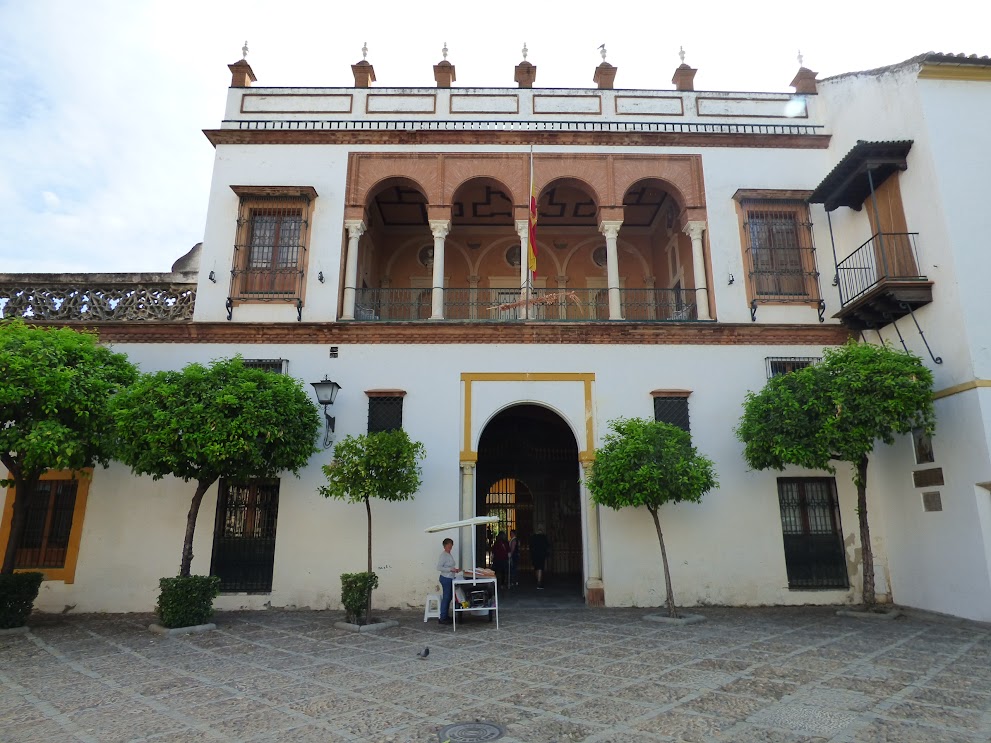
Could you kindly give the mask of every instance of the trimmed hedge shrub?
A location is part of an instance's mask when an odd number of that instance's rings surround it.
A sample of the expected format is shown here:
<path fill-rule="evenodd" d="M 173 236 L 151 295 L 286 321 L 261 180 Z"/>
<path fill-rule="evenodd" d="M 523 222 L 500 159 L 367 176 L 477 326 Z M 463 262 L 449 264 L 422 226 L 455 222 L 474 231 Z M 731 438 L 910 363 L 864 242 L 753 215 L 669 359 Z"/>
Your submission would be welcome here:
<path fill-rule="evenodd" d="M 371 591 L 378 587 L 378 575 L 373 572 L 363 572 L 359 573 L 346 573 L 341 575 L 342 593 L 342 603 L 345 609 L 346 621 L 355 624 L 364 625 L 367 621 L 366 610 L 368 606 Z"/>
<path fill-rule="evenodd" d="M 39 572 L 21 572 L 9 574 L 0 574 L 0 629 L 8 629 L 24 626 L 32 611 L 34 602 L 38 594 L 45 574 Z"/>
<path fill-rule="evenodd" d="M 216 576 L 195 576 L 164 578 L 160 579 L 160 595 L 156 611 L 162 625 L 167 628 L 188 627 L 206 624 L 213 614 L 213 599 L 220 594 L 220 578 Z"/>

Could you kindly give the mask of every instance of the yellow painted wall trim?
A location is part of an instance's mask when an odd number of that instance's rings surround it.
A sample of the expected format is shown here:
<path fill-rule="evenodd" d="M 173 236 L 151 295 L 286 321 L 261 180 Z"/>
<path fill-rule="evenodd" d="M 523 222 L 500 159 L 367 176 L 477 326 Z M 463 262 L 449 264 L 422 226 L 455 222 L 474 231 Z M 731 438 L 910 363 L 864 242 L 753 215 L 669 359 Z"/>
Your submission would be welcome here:
<path fill-rule="evenodd" d="M 19 569 L 15 572 L 42 572 L 47 580 L 60 580 L 68 584 L 73 583 L 77 564 L 88 492 L 92 478 L 93 468 L 88 468 L 74 474 L 78 482 L 70 533 L 66 551 L 64 568 L 35 568 Z M 10 534 L 15 496 L 15 488 L 11 485 L 7 490 L 0 526 L 0 550 L 5 550 Z M 43 481 L 72 479 L 73 473 L 69 471 L 49 471 L 39 478 Z M 11 479 L 11 475 L 7 472 L 7 479 Z"/>
<path fill-rule="evenodd" d="M 991 387 L 991 380 L 981 379 L 977 379 L 956 385 L 934 392 L 933 399 L 939 399 L 947 397 L 967 391 L 983 387 Z"/>
<path fill-rule="evenodd" d="M 464 387 L 464 416 L 463 423 L 464 437 L 460 458 L 462 462 L 477 462 L 478 457 L 477 452 L 471 449 L 472 411 L 472 383 L 477 382 L 582 382 L 584 387 L 585 425 L 585 450 L 579 452 L 579 461 L 589 461 L 594 458 L 594 416 L 592 410 L 592 384 L 595 379 L 595 373 L 515 372 L 463 372 L 460 377 Z"/>
<path fill-rule="evenodd" d="M 991 67 L 985 66 L 975 66 L 925 65 L 919 70 L 918 79 L 935 79 L 957 81 L 991 81 Z"/>

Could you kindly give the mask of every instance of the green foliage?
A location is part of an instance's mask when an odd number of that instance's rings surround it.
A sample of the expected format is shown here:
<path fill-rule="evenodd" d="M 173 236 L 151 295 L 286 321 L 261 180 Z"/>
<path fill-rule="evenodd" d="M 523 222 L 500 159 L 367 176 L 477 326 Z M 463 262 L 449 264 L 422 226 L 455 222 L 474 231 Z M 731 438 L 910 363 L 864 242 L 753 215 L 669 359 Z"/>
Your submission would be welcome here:
<path fill-rule="evenodd" d="M 832 460 L 852 462 L 860 535 L 864 603 L 869 609 L 875 606 L 873 562 L 866 496 L 868 462 L 877 440 L 891 445 L 898 434 L 907 434 L 917 427 L 931 434 L 936 426 L 932 394 L 933 376 L 918 356 L 883 346 L 850 342 L 841 347 L 825 349 L 823 362 L 771 379 L 760 392 L 746 395 L 743 415 L 735 433 L 744 444 L 744 458 L 753 469 L 782 469 L 788 464 L 834 472 Z"/>
<path fill-rule="evenodd" d="M 342 603 L 345 607 L 346 621 L 355 624 L 364 625 L 367 621 L 367 609 L 371 592 L 378 587 L 379 583 L 377 574 L 373 572 L 363 572 L 359 573 L 346 573 L 341 575 L 342 597 Z"/>
<path fill-rule="evenodd" d="M 613 509 L 642 506 L 655 511 L 665 503 L 699 502 L 705 493 L 718 485 L 713 462 L 695 449 L 687 432 L 670 424 L 635 418 L 610 421 L 609 425 L 613 433 L 607 434 L 603 445 L 596 453 L 588 488 L 595 502 Z"/>
<path fill-rule="evenodd" d="M 169 628 L 198 626 L 207 623 L 213 614 L 213 601 L 220 593 L 220 578 L 216 576 L 195 576 L 160 578 L 160 594 L 156 610 L 162 626 Z"/>
<path fill-rule="evenodd" d="M 44 575 L 40 572 L 19 572 L 0 575 L 0 629 L 7 629 L 24 626 L 32 610 L 34 601 L 38 594 Z"/>
<path fill-rule="evenodd" d="M 832 472 L 831 459 L 856 463 L 872 451 L 877 439 L 889 445 L 897 434 L 905 434 L 918 427 L 930 433 L 935 429 L 935 419 L 932 398 L 933 377 L 919 357 L 883 346 L 851 342 L 841 347 L 826 349 L 822 362 L 769 380 L 760 392 L 747 394 L 737 436 L 745 444 L 744 457 L 753 469 L 782 469 L 789 464 Z"/>
<path fill-rule="evenodd" d="M 156 480 L 171 474 L 184 480 L 211 483 L 221 477 L 242 480 L 254 477 L 272 477 L 285 470 L 297 473 L 317 450 L 314 445 L 320 424 L 316 408 L 298 381 L 288 376 L 245 367 L 240 357 L 215 361 L 208 366 L 192 363 L 180 371 L 164 371 L 143 375 L 138 382 L 114 400 L 117 433 L 120 439 L 120 459 L 138 474 L 149 474 Z"/>
<path fill-rule="evenodd" d="M 135 380 L 138 372 L 125 356 L 100 345 L 95 334 L 66 328 L 46 329 L 27 325 L 20 319 L 0 321 L 0 424 L 0 458 L 16 477 L 32 481 L 48 470 L 78 470 L 98 464 L 106 466 L 114 455 L 113 427 L 108 404 L 112 396 Z"/>
<path fill-rule="evenodd" d="M 163 371 L 145 375 L 113 400 L 119 457 L 134 473 L 151 475 L 155 480 L 171 475 L 198 483 L 188 512 L 179 576 L 189 577 L 196 519 L 204 491 L 220 477 L 241 481 L 262 477 L 274 477 L 286 469 L 296 474 L 317 450 L 314 444 L 321 423 L 315 406 L 297 379 L 245 366 L 240 357 L 215 361 L 206 367 L 194 362 L 180 371 Z"/>
<path fill-rule="evenodd" d="M 412 441 L 403 429 L 353 436 L 347 436 L 334 447 L 334 461 L 322 468 L 329 484 L 319 487 L 319 492 L 326 497 L 357 503 L 376 497 L 391 502 L 411 500 L 421 484 L 421 472 L 418 462 L 425 454 L 425 448 L 421 443 Z"/>

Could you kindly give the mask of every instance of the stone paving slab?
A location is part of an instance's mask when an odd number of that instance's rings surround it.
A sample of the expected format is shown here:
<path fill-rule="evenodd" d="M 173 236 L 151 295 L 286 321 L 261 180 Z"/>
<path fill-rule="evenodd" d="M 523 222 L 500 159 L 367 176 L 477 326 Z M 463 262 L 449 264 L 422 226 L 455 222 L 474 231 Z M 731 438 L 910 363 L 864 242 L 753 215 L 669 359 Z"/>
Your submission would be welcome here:
<path fill-rule="evenodd" d="M 437 733 L 455 723 L 487 722 L 505 729 L 505 743 L 657 743 L 661 741 L 800 743 L 911 743 L 918 741 L 973 743 L 991 740 L 991 626 L 912 613 L 890 622 L 861 622 L 836 616 L 833 607 L 734 609 L 706 607 L 706 623 L 681 627 L 641 621 L 645 609 L 542 608 L 533 603 L 500 611 L 501 630 L 486 622 L 467 620 L 457 631 L 423 620 L 420 612 L 379 612 L 400 626 L 377 633 L 352 633 L 335 628 L 341 612 L 301 611 L 217 612 L 215 632 L 162 638 L 147 631 L 150 615 L 35 615 L 29 633 L 0 636 L 0 739 L 6 743 L 81 741 L 86 743 L 226 741 L 442 743 Z M 431 648 L 426 661 L 416 657 L 425 645 Z"/>

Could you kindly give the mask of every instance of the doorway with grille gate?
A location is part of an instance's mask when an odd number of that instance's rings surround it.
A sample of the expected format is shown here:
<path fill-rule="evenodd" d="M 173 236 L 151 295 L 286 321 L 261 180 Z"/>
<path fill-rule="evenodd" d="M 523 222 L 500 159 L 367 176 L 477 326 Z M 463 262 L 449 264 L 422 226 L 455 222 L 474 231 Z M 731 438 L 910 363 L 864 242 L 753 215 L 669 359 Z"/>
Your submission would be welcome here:
<path fill-rule="evenodd" d="M 491 545 L 498 531 L 516 530 L 520 540 L 521 554 L 519 577 L 521 588 L 534 587 L 532 563 L 530 557 L 530 539 L 539 530 L 543 530 L 551 546 L 546 568 L 546 581 L 555 588 L 572 588 L 581 596 L 583 571 L 583 545 L 579 477 L 578 447 L 572 428 L 556 413 L 539 405 L 521 404 L 502 411 L 487 424 L 479 439 L 475 495 L 477 515 L 497 515 L 501 521 L 486 528 L 480 527 L 476 536 L 477 564 L 491 564 Z"/>

